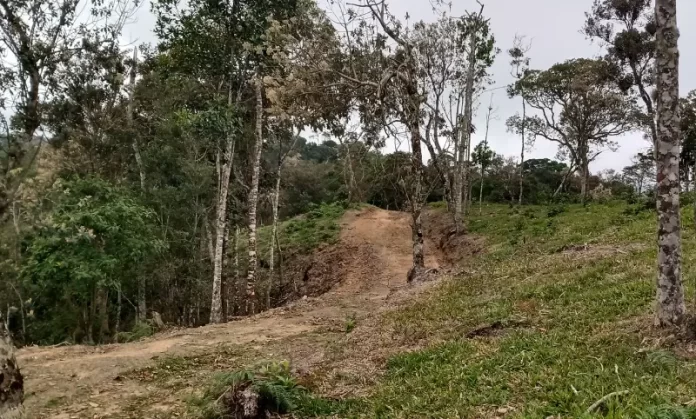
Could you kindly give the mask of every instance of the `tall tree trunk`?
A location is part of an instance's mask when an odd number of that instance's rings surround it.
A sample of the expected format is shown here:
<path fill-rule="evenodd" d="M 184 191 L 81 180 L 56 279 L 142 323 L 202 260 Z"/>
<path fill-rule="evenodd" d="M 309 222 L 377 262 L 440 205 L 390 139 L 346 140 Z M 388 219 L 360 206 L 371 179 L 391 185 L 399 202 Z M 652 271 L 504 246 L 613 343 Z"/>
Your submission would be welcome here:
<path fill-rule="evenodd" d="M 586 139 L 580 139 L 580 143 L 578 147 L 578 158 L 580 159 L 579 166 L 581 173 L 581 202 L 583 205 L 586 204 L 589 194 L 589 146 Z"/>
<path fill-rule="evenodd" d="M 118 285 L 117 292 L 117 300 L 116 315 L 114 329 L 114 333 L 117 334 L 120 332 L 120 325 L 122 309 L 122 290 L 120 282 Z"/>
<path fill-rule="evenodd" d="M 23 377 L 21 373 L 15 357 L 13 344 L 8 329 L 0 313 L 0 418 L 18 418 L 23 417 L 22 407 L 24 392 Z"/>
<path fill-rule="evenodd" d="M 134 129 L 134 119 L 135 113 L 134 106 L 137 71 L 138 56 L 137 53 L 137 47 L 134 47 L 133 56 L 133 63 L 130 73 L 129 96 L 127 112 L 128 124 L 130 130 L 133 137 L 133 142 L 132 146 L 134 151 L 134 156 L 139 173 L 141 190 L 145 193 L 147 184 L 146 183 L 146 174 L 143 162 L 137 133 Z"/>
<path fill-rule="evenodd" d="M 247 314 L 254 314 L 255 310 L 255 295 L 257 262 L 257 239 L 256 235 L 257 223 L 257 210 L 260 175 L 260 167 L 263 144 L 262 132 L 263 128 L 263 101 L 262 80 L 260 74 L 255 82 L 256 102 L 256 142 L 254 148 L 254 154 L 252 164 L 252 177 L 248 200 L 249 213 L 248 218 L 249 226 L 248 249 L 248 268 L 246 289 L 247 309 Z"/>
<path fill-rule="evenodd" d="M 127 111 L 128 127 L 131 133 L 133 140 L 132 146 L 136 163 L 139 173 L 141 192 L 144 196 L 147 186 L 146 175 L 139 144 L 138 134 L 134 127 L 134 123 L 135 111 L 134 106 L 138 56 L 137 53 L 137 47 L 134 47 L 133 56 L 133 61 L 130 73 L 129 96 Z M 137 284 L 137 321 L 142 322 L 146 320 L 147 313 L 146 296 L 146 277 L 143 275 L 138 275 Z"/>
<path fill-rule="evenodd" d="M 581 169 L 581 203 L 584 204 L 587 202 L 588 194 L 589 172 L 589 165 L 586 158 L 582 158 Z"/>
<path fill-rule="evenodd" d="M 223 264 L 224 251 L 227 227 L 227 208 L 230 182 L 236 142 L 232 130 L 228 130 L 226 137 L 226 144 L 219 171 L 218 188 L 218 196 L 215 221 L 215 242 L 213 264 L 213 282 L 210 323 L 220 323 L 223 319 L 223 299 L 222 288 Z M 230 74 L 230 79 L 228 91 L 228 106 L 232 106 L 233 102 L 232 89 L 232 74 Z"/>
<path fill-rule="evenodd" d="M 422 179 L 423 169 L 421 145 L 420 130 L 418 122 L 415 122 L 410 129 L 412 153 L 412 165 L 414 177 L 413 182 L 413 192 L 411 197 L 412 233 L 413 248 L 412 253 L 413 265 L 408 274 L 408 282 L 416 280 L 425 270 L 424 245 L 422 226 Z"/>
<path fill-rule="evenodd" d="M 271 297 L 272 285 L 274 280 L 275 266 L 275 253 L 278 221 L 280 189 L 281 185 L 281 175 L 282 163 L 280 160 L 279 162 L 276 175 L 276 181 L 272 204 L 273 206 L 272 211 L 273 215 L 272 226 L 272 231 L 269 260 L 269 275 L 267 295 L 267 308 L 271 309 Z"/>
<path fill-rule="evenodd" d="M 228 322 L 229 310 L 229 282 L 227 277 L 228 267 L 227 246 L 229 239 L 229 222 L 225 222 L 225 229 L 223 245 L 222 270 L 223 272 L 221 280 L 221 292 L 223 301 L 222 304 L 222 317 L 224 322 Z"/>
<path fill-rule="evenodd" d="M 482 213 L 482 206 L 483 190 L 484 172 L 485 166 L 481 164 L 481 172 L 480 176 L 481 176 L 480 182 L 479 195 L 479 215 L 483 214 Z"/>
<path fill-rule="evenodd" d="M 525 152 L 525 139 L 526 117 L 526 102 L 523 98 L 522 102 L 523 106 L 521 136 L 520 170 L 519 173 L 519 195 L 518 204 L 522 206 L 523 198 L 524 172 Z"/>
<path fill-rule="evenodd" d="M 240 281 L 239 256 L 240 230 L 239 226 L 235 226 L 235 233 L 233 237 L 234 242 L 233 243 L 234 252 L 233 265 L 233 280 L 235 292 L 234 293 L 234 302 L 235 310 L 239 311 L 241 306 L 240 301 L 240 294 L 239 289 Z"/>
<path fill-rule="evenodd" d="M 99 343 L 106 343 L 110 333 L 109 326 L 108 303 L 108 294 L 107 290 L 103 287 L 99 287 L 97 294 L 98 309 L 99 329 Z"/>
<path fill-rule="evenodd" d="M 685 305 L 681 271 L 681 223 L 679 207 L 679 165 L 681 132 L 680 127 L 679 102 L 679 56 L 676 0 L 656 0 L 655 8 L 657 27 L 656 61 L 657 75 L 657 174 L 658 246 L 658 254 L 656 326 L 671 326 L 681 324 L 685 314 Z"/>
<path fill-rule="evenodd" d="M 472 30 L 470 35 L 469 44 L 468 67 L 467 72 L 465 92 L 465 112 L 463 120 L 460 126 L 460 138 L 458 154 L 458 164 L 455 182 L 455 228 L 458 234 L 463 230 L 463 214 L 464 210 L 463 206 L 467 204 L 468 196 L 462 196 L 466 189 L 467 195 L 469 188 L 468 181 L 468 157 L 471 139 L 471 128 L 473 108 L 473 93 L 475 73 L 476 55 L 476 40 L 477 30 Z"/>

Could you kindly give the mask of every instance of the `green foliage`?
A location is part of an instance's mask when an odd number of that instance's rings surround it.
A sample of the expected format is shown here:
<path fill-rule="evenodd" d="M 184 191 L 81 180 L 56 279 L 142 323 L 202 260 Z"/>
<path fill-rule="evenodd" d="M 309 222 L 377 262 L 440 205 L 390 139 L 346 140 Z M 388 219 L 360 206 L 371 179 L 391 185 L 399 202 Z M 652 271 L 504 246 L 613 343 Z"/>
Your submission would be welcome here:
<path fill-rule="evenodd" d="M 50 213 L 46 220 L 26 237 L 22 273 L 26 287 L 35 300 L 35 320 L 29 324 L 31 338 L 35 341 L 48 342 L 62 341 L 79 329 L 86 331 L 90 326 L 83 321 L 82 311 L 96 304 L 94 296 L 98 289 L 115 291 L 120 287 L 133 286 L 133 280 L 143 273 L 144 264 L 164 246 L 156 236 L 154 225 L 154 214 L 135 199 L 126 191 L 97 178 L 86 178 L 61 182 L 56 185 L 50 201 Z"/>

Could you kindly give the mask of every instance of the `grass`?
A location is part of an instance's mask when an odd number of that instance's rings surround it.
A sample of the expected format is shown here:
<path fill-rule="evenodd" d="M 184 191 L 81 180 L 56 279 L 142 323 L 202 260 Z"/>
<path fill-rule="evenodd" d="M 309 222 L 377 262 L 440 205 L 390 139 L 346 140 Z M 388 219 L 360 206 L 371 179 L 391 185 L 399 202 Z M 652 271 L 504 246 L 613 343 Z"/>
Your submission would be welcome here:
<path fill-rule="evenodd" d="M 407 308 L 389 314 L 386 320 L 396 329 L 394 340 L 424 345 L 425 349 L 398 355 L 388 360 L 387 373 L 370 397 L 351 401 L 340 417 L 404 418 L 409 417 L 451 418 L 456 417 L 570 418 L 585 417 L 681 417 L 678 406 L 696 403 L 696 362 L 659 346 L 651 328 L 655 267 L 655 212 L 627 210 L 626 204 L 616 202 L 602 205 L 555 207 L 528 207 L 520 211 L 504 206 L 489 206 L 482 216 L 472 215 L 469 231 L 486 237 L 488 249 L 472 266 L 472 273 L 443 284 L 433 295 Z M 691 228 L 684 228 L 684 279 L 687 286 L 693 284 L 696 237 Z M 510 326 L 484 336 L 465 338 L 468 331 L 496 322 Z M 626 390 L 627 395 L 612 397 L 588 415 L 587 408 L 607 394 Z M 692 226 L 691 211 L 685 211 L 684 226 Z"/>
<path fill-rule="evenodd" d="M 324 244 L 332 244 L 338 240 L 340 231 L 340 219 L 349 207 L 343 203 L 333 203 L 331 204 L 322 204 L 313 208 L 307 213 L 280 223 L 278 235 L 281 247 L 284 253 L 291 254 L 306 254 Z M 272 231 L 272 226 L 264 226 L 259 229 L 259 250 L 261 255 L 266 255 L 270 246 Z"/>

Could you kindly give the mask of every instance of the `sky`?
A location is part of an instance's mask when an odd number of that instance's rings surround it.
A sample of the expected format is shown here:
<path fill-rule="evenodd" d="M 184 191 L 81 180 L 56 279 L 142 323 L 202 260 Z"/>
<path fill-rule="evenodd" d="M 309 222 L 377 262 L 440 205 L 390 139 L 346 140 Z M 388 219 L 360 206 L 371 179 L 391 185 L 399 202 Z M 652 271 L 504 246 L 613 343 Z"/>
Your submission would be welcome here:
<path fill-rule="evenodd" d="M 506 52 L 511 46 L 516 34 L 523 35 L 533 42 L 529 54 L 532 68 L 544 69 L 564 60 L 582 57 L 590 58 L 601 55 L 601 47 L 591 42 L 580 31 L 584 23 L 585 12 L 590 10 L 593 0 L 484 0 L 484 15 L 490 18 L 493 33 L 502 52 L 497 58 L 491 70 L 493 77 L 493 86 L 505 86 L 512 81 L 508 58 Z M 686 19 L 696 18 L 696 0 L 680 0 L 678 14 L 680 34 L 680 80 L 682 96 L 696 88 L 696 48 L 689 47 L 696 44 L 696 25 Z M 488 142 L 493 150 L 505 156 L 520 156 L 520 138 L 507 132 L 505 122 L 507 118 L 522 110 L 520 100 L 508 99 L 504 90 L 497 90 L 494 97 L 495 118 L 491 121 Z M 632 156 L 648 147 L 648 143 L 639 131 L 615 139 L 619 145 L 617 152 L 605 151 L 591 166 L 592 171 L 611 169 L 620 170 L 629 164 Z M 149 4 L 145 2 L 137 13 L 135 22 L 127 26 L 124 31 L 124 42 L 156 43 L 153 31 L 155 20 L 151 13 Z M 388 0 L 391 12 L 402 19 L 408 12 L 412 20 L 432 21 L 434 17 L 430 0 Z M 554 158 L 557 151 L 556 144 L 539 138 L 527 152 L 527 158 Z M 452 15 L 461 16 L 466 10 L 478 11 L 479 7 L 475 0 L 453 0 Z M 485 127 L 485 112 L 491 96 L 483 96 L 474 122 L 475 126 Z M 474 134 L 473 145 L 481 141 L 484 130 L 480 130 L 481 134 Z"/>

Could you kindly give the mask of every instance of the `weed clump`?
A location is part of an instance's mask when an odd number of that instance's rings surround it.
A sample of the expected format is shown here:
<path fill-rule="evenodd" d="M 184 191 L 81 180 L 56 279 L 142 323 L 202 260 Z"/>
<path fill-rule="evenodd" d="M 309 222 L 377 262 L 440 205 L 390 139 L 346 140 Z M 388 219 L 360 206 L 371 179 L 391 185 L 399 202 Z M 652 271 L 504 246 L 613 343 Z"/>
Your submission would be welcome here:
<path fill-rule="evenodd" d="M 306 389 L 298 384 L 292 376 L 288 361 L 270 362 L 259 364 L 254 367 L 229 373 L 223 373 L 216 376 L 210 386 L 201 397 L 190 399 L 190 404 L 194 411 L 194 415 L 202 419 L 220 419 L 224 418 L 247 419 L 258 419 L 287 414 L 293 411 L 297 405 L 297 401 L 306 393 Z"/>

